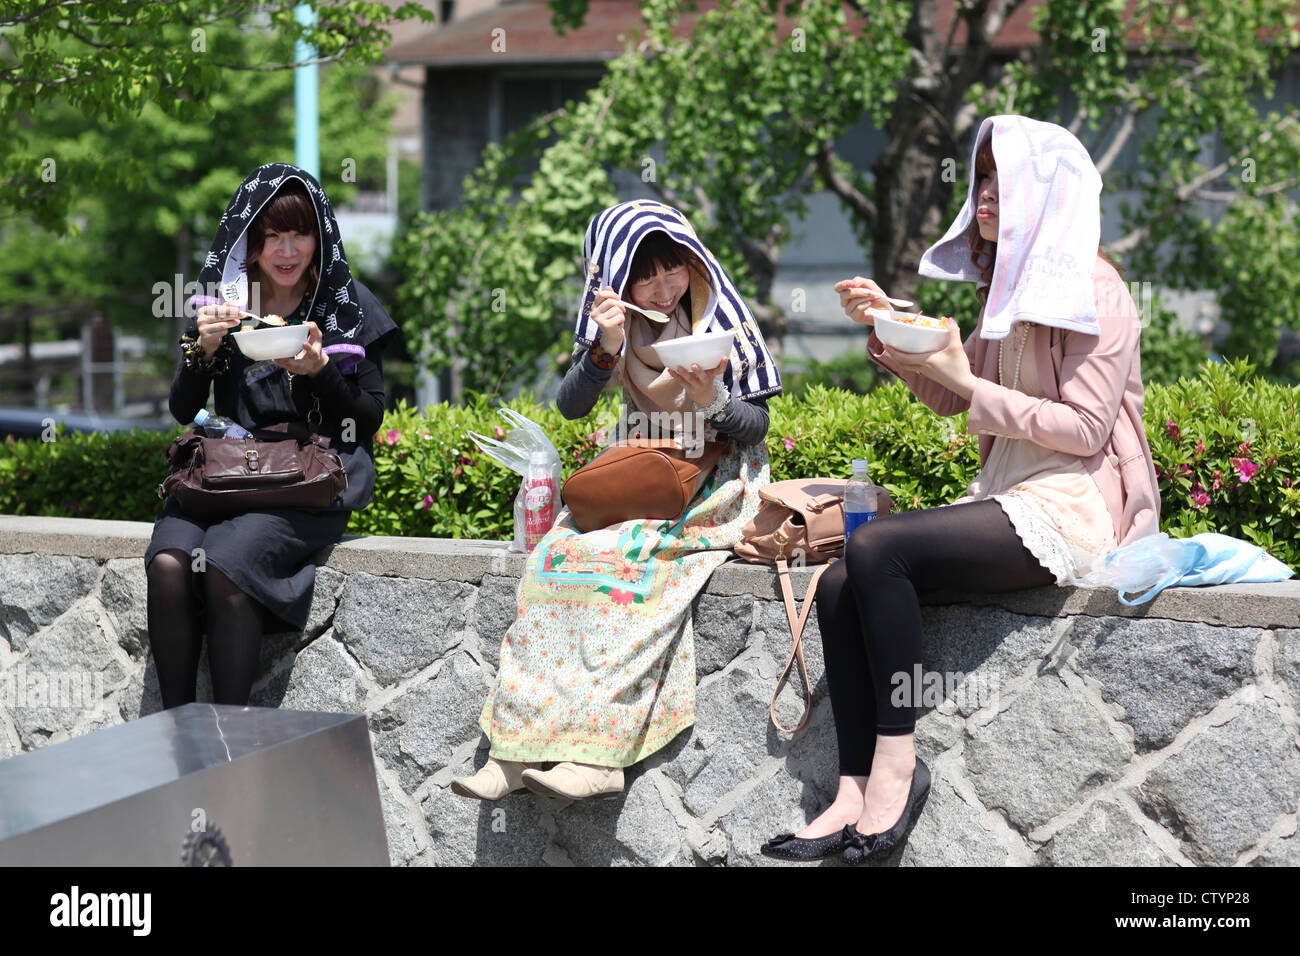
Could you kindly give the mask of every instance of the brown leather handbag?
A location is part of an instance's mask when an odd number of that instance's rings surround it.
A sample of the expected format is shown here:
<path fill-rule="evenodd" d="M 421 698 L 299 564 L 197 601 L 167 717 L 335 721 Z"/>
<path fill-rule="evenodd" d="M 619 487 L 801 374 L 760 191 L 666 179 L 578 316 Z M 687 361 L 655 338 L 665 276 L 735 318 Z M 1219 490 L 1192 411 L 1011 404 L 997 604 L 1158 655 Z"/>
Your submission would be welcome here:
<path fill-rule="evenodd" d="M 280 508 L 323 509 L 348 487 L 345 469 L 338 455 L 328 448 L 329 439 L 284 424 L 256 430 L 246 439 L 209 438 L 194 429 L 176 438 L 165 452 L 172 469 L 159 487 L 159 497 L 172 496 L 186 514 L 207 521 L 223 520 L 249 511 Z"/>
<path fill-rule="evenodd" d="M 706 442 L 697 457 L 691 457 L 672 440 L 634 438 L 610 445 L 592 461 L 575 472 L 564 484 L 561 491 L 562 498 L 579 530 L 585 532 L 607 527 L 629 520 L 647 518 L 670 519 L 679 517 L 707 480 L 726 448 L 727 439 Z"/>
<path fill-rule="evenodd" d="M 735 554 L 748 562 L 775 564 L 792 637 L 791 651 L 773 692 L 768 712 L 774 726 L 783 733 L 798 733 L 807 726 L 813 711 L 813 692 L 802 649 L 802 634 L 811 610 L 820 578 L 831 562 L 842 555 L 845 543 L 843 502 L 846 479 L 808 478 L 774 482 L 758 490 L 762 503 L 757 514 L 742 530 L 743 540 L 734 547 Z M 797 661 L 805 688 L 805 709 L 799 724 L 791 729 L 783 726 L 776 715 L 775 700 Z M 807 586 L 802 609 L 796 606 L 789 574 L 790 560 L 797 568 L 809 564 L 820 564 Z M 891 510 L 892 500 L 886 491 L 877 488 L 878 514 L 885 515 Z"/>

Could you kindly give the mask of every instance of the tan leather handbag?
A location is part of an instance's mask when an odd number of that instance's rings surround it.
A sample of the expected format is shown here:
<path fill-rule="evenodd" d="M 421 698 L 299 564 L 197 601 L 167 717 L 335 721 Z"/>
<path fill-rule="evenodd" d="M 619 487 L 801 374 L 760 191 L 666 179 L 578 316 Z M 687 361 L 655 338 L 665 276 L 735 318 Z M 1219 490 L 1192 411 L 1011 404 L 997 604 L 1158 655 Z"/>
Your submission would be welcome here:
<path fill-rule="evenodd" d="M 758 514 L 742 530 L 743 540 L 733 548 L 736 554 L 747 562 L 774 564 L 782 548 L 787 558 L 798 564 L 822 564 L 842 554 L 844 543 L 844 519 L 843 504 L 846 479 L 808 478 L 773 482 L 758 490 L 762 502 Z"/>
<path fill-rule="evenodd" d="M 743 540 L 733 549 L 745 561 L 775 565 L 792 637 L 791 651 L 773 692 L 769 709 L 772 724 L 783 733 L 798 733 L 807 726 L 813 711 L 813 692 L 802 649 L 802 634 L 813 605 L 818 582 L 830 563 L 844 553 L 844 490 L 848 480 L 829 478 L 807 478 L 774 482 L 758 490 L 762 501 L 759 512 L 742 530 Z M 783 727 L 776 714 L 774 702 L 797 660 L 805 688 L 805 709 L 799 724 L 793 729 Z M 797 568 L 809 564 L 821 564 L 809 582 L 801 609 L 796 606 L 789 574 L 791 560 Z M 893 502 L 886 491 L 878 488 L 878 515 L 889 514 Z"/>
<path fill-rule="evenodd" d="M 610 445 L 592 461 L 575 472 L 562 486 L 561 496 L 579 530 L 586 532 L 641 518 L 673 519 L 681 515 L 711 474 L 727 445 L 726 439 L 705 443 L 697 457 L 690 457 L 672 440 L 635 438 Z"/>

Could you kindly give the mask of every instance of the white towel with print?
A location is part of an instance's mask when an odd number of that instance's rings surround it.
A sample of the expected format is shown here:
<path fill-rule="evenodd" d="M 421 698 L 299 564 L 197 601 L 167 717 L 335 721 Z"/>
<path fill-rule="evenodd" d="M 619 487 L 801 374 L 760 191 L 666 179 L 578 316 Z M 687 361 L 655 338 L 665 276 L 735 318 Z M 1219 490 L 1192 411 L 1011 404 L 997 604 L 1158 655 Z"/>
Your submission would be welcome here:
<path fill-rule="evenodd" d="M 972 148 L 967 200 L 944 237 L 923 255 L 918 271 L 926 277 L 960 281 L 984 281 L 973 262 L 966 234 L 976 211 L 975 154 L 989 135 L 999 176 L 999 230 L 996 258 L 981 330 L 984 339 L 1004 339 L 1014 323 L 1025 321 L 1099 335 L 1098 314 L 1093 285 L 1100 235 L 1100 176 L 1086 149 L 1073 134 L 1060 126 L 1015 115 L 998 115 L 983 120 Z"/>

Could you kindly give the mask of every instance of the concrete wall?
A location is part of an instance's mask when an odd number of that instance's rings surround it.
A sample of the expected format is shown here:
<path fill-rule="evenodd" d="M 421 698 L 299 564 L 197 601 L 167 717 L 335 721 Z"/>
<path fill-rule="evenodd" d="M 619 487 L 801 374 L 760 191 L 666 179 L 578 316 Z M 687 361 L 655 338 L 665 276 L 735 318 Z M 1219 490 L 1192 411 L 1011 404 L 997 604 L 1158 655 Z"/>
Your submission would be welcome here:
<path fill-rule="evenodd" d="M 934 771 L 934 788 L 918 827 L 896 861 L 906 865 L 995 864 L 1300 865 L 1300 717 L 1300 582 L 1288 584 L 1169 590 L 1143 609 L 1123 608 L 1108 593 L 1049 588 L 989 600 L 936 594 L 925 608 L 925 668 L 953 683 L 918 724 L 917 749 Z M 774 730 L 766 717 L 769 697 L 790 638 L 772 571 L 731 563 L 718 570 L 696 604 L 698 691 L 696 727 L 629 773 L 623 797 L 568 806 L 520 792 L 492 805 L 457 798 L 448 789 L 449 780 L 482 764 L 487 752 L 475 722 L 496 668 L 500 639 L 514 616 L 515 590 L 523 559 L 494 542 L 369 538 L 342 543 L 320 570 L 308 630 L 268 638 L 254 704 L 368 714 L 394 864 L 753 864 L 764 839 L 799 828 L 829 801 L 835 784 L 836 749 L 814 614 L 806 650 L 818 700 L 811 727 L 793 739 Z M 0 517 L 0 759 L 158 710 L 157 678 L 147 652 L 143 565 L 149 524 Z M 777 705 L 786 722 L 796 721 L 802 704 L 788 688 Z"/>

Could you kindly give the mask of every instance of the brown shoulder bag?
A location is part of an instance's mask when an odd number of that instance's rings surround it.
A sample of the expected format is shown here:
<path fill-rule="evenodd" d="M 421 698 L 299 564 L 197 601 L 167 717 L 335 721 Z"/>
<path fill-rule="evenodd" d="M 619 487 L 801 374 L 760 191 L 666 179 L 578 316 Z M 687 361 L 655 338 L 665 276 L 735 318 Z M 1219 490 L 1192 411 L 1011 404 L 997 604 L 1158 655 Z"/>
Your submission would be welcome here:
<path fill-rule="evenodd" d="M 202 520 L 217 521 L 255 510 L 283 508 L 324 509 L 347 488 L 347 475 L 339 456 L 328 448 L 329 439 L 284 424 L 258 429 L 244 439 L 206 437 L 194 429 L 176 438 L 165 452 L 171 469 L 159 488 L 159 497 L 173 497 L 185 513 Z"/>
<path fill-rule="evenodd" d="M 609 446 L 564 482 L 561 495 L 577 527 L 584 533 L 618 524 L 624 521 L 643 518 L 672 519 L 679 517 L 707 480 L 726 448 L 727 439 L 705 443 L 698 456 L 690 457 L 674 440 L 633 438 Z"/>
<path fill-rule="evenodd" d="M 802 647 L 802 634 L 813 605 L 818 582 L 830 563 L 842 555 L 845 543 L 843 500 L 847 480 L 830 478 L 807 478 L 774 482 L 758 490 L 762 503 L 756 516 L 742 530 L 743 540 L 733 548 L 737 555 L 750 563 L 775 564 L 792 637 L 791 651 L 773 692 L 769 710 L 773 725 L 782 732 L 798 733 L 807 726 L 813 711 L 813 689 L 808 675 Z M 805 709 L 799 724 L 793 729 L 784 727 L 778 719 L 775 708 L 776 699 L 797 660 L 805 688 Z M 796 606 L 789 574 L 790 560 L 797 566 L 820 564 L 808 584 L 802 608 Z M 888 493 L 878 487 L 878 515 L 888 514 L 893 503 Z"/>

